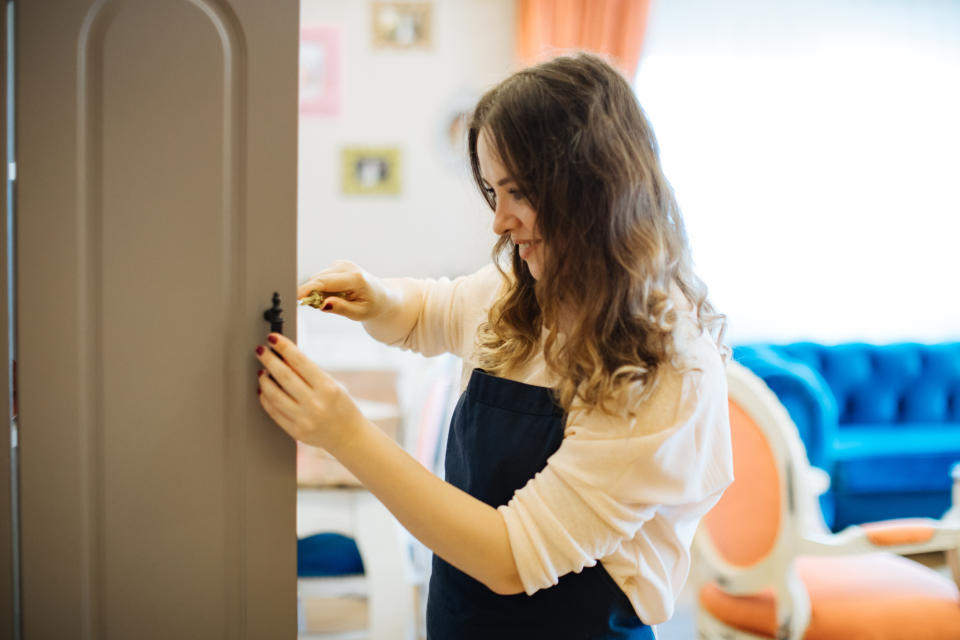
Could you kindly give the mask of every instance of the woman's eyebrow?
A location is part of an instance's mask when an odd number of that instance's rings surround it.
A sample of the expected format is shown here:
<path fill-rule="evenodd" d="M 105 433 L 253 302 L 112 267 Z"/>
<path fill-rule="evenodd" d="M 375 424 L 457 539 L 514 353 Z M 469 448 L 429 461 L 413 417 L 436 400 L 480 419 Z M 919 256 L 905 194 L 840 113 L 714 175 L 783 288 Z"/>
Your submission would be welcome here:
<path fill-rule="evenodd" d="M 509 176 L 507 176 L 498 181 L 497 186 L 503 186 L 511 182 L 515 182 L 513 178 Z M 482 183 L 489 188 L 490 186 L 489 182 L 485 178 L 481 178 Z"/>

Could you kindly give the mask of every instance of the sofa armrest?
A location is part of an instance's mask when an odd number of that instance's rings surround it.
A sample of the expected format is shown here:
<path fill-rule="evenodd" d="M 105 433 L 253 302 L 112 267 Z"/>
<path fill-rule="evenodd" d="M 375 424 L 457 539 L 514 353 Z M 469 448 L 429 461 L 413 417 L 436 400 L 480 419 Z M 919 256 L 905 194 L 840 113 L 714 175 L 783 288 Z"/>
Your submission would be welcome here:
<path fill-rule="evenodd" d="M 836 554 L 868 553 L 883 550 L 901 555 L 941 551 L 946 552 L 947 563 L 950 567 L 956 584 L 960 587 L 960 499 L 960 462 L 952 467 L 953 493 L 952 507 L 939 520 L 930 518 L 907 518 L 852 525 L 837 533 L 808 533 L 801 537 L 799 553 Z"/>
<path fill-rule="evenodd" d="M 806 535 L 802 539 L 799 552 L 822 555 L 829 554 L 847 554 L 870 553 L 885 551 L 901 555 L 954 550 L 960 548 L 960 523 L 926 518 L 911 518 L 852 525 L 835 534 L 822 534 Z"/>
<path fill-rule="evenodd" d="M 835 441 L 838 427 L 838 409 L 835 397 L 828 384 L 817 371 L 800 361 L 786 358 L 767 345 L 747 345 L 734 348 L 734 359 L 750 369 L 767 384 L 787 410 L 796 426 L 806 449 L 807 457 L 811 464 L 833 474 L 833 457 L 830 451 Z"/>

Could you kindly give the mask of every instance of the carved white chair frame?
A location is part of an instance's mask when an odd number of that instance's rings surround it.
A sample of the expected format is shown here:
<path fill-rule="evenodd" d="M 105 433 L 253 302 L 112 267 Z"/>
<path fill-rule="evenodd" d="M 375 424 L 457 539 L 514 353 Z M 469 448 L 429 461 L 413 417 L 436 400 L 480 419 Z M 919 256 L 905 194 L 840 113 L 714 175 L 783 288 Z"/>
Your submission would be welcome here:
<path fill-rule="evenodd" d="M 751 595 L 771 586 L 775 591 L 777 636 L 786 640 L 800 640 L 809 625 L 811 610 L 807 590 L 794 568 L 794 559 L 800 555 L 851 555 L 885 551 L 901 555 L 945 551 L 955 581 L 960 587 L 960 563 L 957 558 L 960 547 L 960 464 L 953 469 L 953 507 L 940 519 L 895 520 L 865 525 L 854 525 L 834 534 L 824 525 L 817 497 L 829 486 L 829 479 L 823 471 L 810 466 L 795 425 L 776 396 L 759 377 L 738 363 L 730 361 L 727 371 L 729 398 L 751 416 L 762 431 L 773 454 L 780 482 L 780 526 L 768 555 L 747 568 L 727 563 L 714 545 L 706 527 L 700 526 L 694 541 L 696 598 L 703 584 L 713 582 L 730 595 Z M 721 638 L 725 640 L 769 640 L 728 626 L 697 604 L 697 624 L 701 638 Z M 926 530 L 925 540 L 916 540 L 917 529 Z"/>

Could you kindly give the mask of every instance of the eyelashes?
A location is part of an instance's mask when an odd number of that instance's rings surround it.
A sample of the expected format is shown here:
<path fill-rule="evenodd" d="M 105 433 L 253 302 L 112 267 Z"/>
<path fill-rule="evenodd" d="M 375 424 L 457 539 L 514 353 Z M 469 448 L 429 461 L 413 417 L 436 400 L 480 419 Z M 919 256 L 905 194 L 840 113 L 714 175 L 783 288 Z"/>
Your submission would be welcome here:
<path fill-rule="evenodd" d="M 520 201 L 525 198 L 524 194 L 518 189 L 514 188 L 508 190 L 507 193 L 516 201 Z M 495 202 L 496 200 L 496 195 L 495 190 L 491 187 L 484 186 L 483 189 L 486 194 Z"/>

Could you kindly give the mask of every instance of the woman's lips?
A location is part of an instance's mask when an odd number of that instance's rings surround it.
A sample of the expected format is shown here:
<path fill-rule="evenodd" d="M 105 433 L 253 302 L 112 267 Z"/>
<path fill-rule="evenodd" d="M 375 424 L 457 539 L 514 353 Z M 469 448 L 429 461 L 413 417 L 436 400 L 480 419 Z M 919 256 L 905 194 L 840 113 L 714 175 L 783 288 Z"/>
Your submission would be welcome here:
<path fill-rule="evenodd" d="M 525 260 L 530 256 L 533 251 L 533 248 L 541 242 L 540 240 L 529 243 L 526 243 L 519 245 L 519 257 Z"/>

